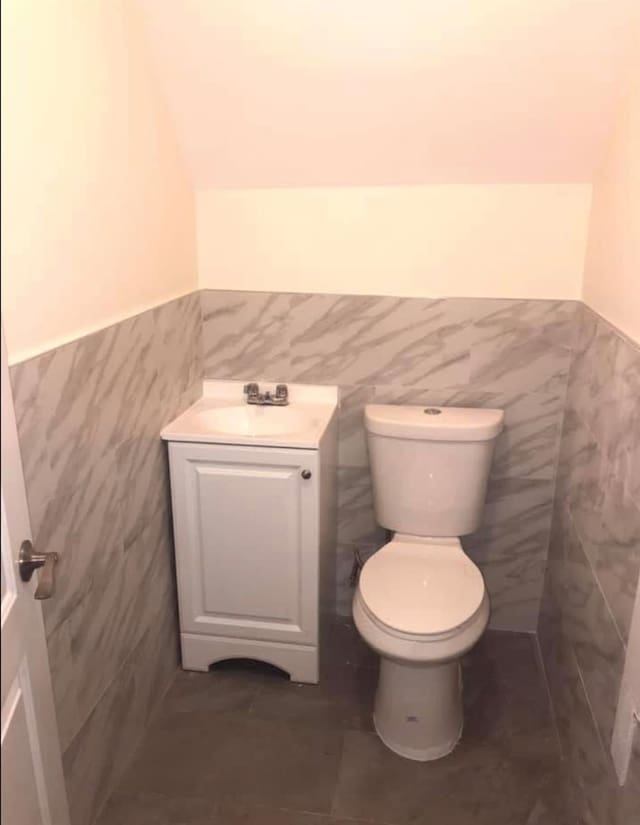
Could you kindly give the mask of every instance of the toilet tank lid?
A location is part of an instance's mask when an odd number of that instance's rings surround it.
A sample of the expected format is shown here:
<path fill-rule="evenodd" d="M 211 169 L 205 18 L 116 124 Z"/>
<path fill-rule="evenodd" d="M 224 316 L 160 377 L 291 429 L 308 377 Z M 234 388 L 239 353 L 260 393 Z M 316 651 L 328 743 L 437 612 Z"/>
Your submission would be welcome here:
<path fill-rule="evenodd" d="M 485 441 L 494 439 L 503 430 L 504 412 L 498 409 L 486 409 L 455 407 L 393 405 L 365 405 L 365 429 L 373 434 L 417 440 L 456 441 Z"/>

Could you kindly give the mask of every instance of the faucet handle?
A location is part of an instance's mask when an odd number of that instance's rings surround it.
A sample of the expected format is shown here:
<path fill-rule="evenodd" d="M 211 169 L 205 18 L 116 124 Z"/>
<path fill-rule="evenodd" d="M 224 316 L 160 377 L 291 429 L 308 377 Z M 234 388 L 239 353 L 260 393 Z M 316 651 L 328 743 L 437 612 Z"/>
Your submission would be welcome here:
<path fill-rule="evenodd" d="M 277 384 L 275 390 L 275 399 L 288 399 L 288 386 L 285 384 Z"/>
<path fill-rule="evenodd" d="M 259 394 L 259 386 L 256 382 L 251 382 L 244 385 L 243 392 L 250 396 Z"/>

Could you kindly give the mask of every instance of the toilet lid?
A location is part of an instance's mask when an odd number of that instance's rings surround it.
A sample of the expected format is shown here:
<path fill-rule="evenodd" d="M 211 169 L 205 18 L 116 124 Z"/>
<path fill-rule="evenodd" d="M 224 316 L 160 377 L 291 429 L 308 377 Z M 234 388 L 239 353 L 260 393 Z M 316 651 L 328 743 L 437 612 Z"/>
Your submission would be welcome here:
<path fill-rule="evenodd" d="M 485 591 L 484 581 L 478 568 L 464 553 L 459 543 L 446 543 L 437 539 L 430 542 L 415 542 L 395 540 L 386 545 L 369 559 L 362 568 L 359 583 L 360 594 L 366 606 L 376 618 L 389 627 L 399 631 L 417 635 L 446 633 L 462 625 L 475 615 L 482 603 Z"/>

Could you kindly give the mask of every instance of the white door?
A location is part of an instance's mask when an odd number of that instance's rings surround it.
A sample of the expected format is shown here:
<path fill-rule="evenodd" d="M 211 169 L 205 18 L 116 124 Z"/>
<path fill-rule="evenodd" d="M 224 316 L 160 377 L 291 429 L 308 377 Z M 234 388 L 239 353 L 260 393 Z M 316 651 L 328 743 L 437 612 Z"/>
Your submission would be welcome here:
<path fill-rule="evenodd" d="M 181 632 L 301 644 L 317 644 L 318 564 L 318 452 L 313 450 L 268 448 L 188 443 L 170 443 L 170 456 Z"/>
<path fill-rule="evenodd" d="M 8 825 L 68 825 L 69 821 L 41 608 L 34 597 L 38 576 L 36 571 L 30 583 L 22 583 L 18 571 L 18 555 L 22 542 L 31 538 L 29 520 L 3 333 L 2 337 L 1 396 L 1 630 L 2 656 L 1 679 L 1 750 L 2 760 L 1 805 L 2 823 Z"/>

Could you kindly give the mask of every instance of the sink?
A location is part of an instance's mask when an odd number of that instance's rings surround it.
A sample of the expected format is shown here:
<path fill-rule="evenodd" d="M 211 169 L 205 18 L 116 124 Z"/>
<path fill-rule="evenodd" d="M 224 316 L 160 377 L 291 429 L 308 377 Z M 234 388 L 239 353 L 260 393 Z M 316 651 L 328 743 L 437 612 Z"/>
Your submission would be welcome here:
<path fill-rule="evenodd" d="M 289 384 L 289 404 L 285 406 L 247 405 L 243 391 L 245 383 L 240 381 L 204 380 L 201 397 L 162 430 L 161 435 L 165 441 L 186 441 L 202 443 L 310 449 L 318 449 L 322 438 L 335 416 L 338 402 L 337 387 Z M 263 382 L 260 389 L 274 393 L 275 388 L 273 384 Z"/>
<path fill-rule="evenodd" d="M 239 435 L 251 437 L 270 436 L 293 434 L 304 432 L 315 423 L 313 418 L 308 413 L 298 409 L 288 407 L 245 405 L 239 406 L 230 406 L 220 407 L 199 411 L 198 418 L 202 424 L 214 431 L 231 435 Z"/>

